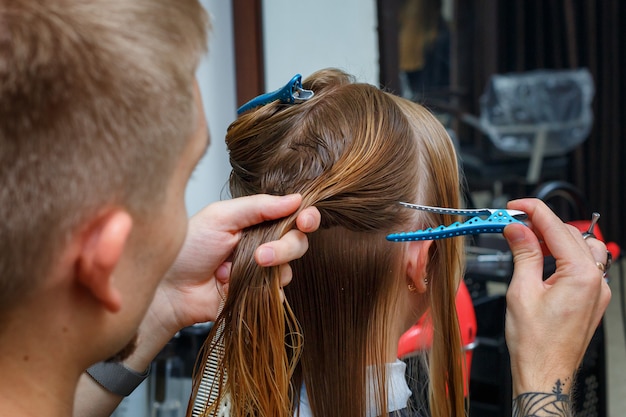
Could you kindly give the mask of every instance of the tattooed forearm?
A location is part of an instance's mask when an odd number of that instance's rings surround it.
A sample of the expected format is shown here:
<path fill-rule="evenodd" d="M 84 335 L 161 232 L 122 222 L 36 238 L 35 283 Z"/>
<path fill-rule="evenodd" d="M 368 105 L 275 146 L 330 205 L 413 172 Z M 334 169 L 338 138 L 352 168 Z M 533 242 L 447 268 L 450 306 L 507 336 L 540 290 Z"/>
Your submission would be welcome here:
<path fill-rule="evenodd" d="M 552 393 L 532 392 L 522 394 L 513 399 L 512 410 L 513 417 L 571 417 L 570 396 L 562 393 L 563 384 L 558 379 Z"/>
<path fill-rule="evenodd" d="M 548 393 L 526 393 L 516 397 L 513 401 L 513 417 L 571 417 L 569 396 L 565 395 L 557 396 L 559 395 Z"/>

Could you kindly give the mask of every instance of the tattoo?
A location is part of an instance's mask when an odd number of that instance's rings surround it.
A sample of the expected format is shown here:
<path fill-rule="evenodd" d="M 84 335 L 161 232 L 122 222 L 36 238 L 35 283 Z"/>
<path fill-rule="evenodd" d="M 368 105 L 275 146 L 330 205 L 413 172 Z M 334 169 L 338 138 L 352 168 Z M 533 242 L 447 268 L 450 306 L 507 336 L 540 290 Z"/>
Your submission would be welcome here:
<path fill-rule="evenodd" d="M 551 393 L 534 392 L 524 393 L 513 399 L 512 408 L 513 406 L 513 417 L 566 417 L 571 416 L 570 396 L 563 393 L 564 384 L 558 379 Z"/>

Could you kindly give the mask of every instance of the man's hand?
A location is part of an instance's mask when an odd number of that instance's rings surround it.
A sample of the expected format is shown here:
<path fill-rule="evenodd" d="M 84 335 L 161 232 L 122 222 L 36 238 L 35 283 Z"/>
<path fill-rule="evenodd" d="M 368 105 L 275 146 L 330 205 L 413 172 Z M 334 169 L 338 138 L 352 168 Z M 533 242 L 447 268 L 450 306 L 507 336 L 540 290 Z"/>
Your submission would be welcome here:
<path fill-rule="evenodd" d="M 610 290 L 597 263 L 606 263 L 606 246 L 596 239 L 583 240 L 579 230 L 564 223 L 542 202 L 534 198 L 510 202 L 508 208 L 522 210 L 529 215 L 529 228 L 514 223 L 506 227 L 504 232 L 514 256 L 514 273 L 507 292 L 507 308 L 505 332 L 510 355 L 513 380 L 514 404 L 520 416 L 525 415 L 528 410 L 519 410 L 527 404 L 540 405 L 542 412 L 562 410 L 553 415 L 568 415 L 568 397 L 576 370 L 581 362 L 590 341 L 610 301 Z M 544 254 L 546 250 L 556 259 L 556 272 L 546 280 L 542 280 Z"/>
<path fill-rule="evenodd" d="M 191 219 L 187 237 L 180 254 L 157 291 L 157 294 L 149 313 L 158 316 L 163 326 L 171 332 L 175 332 L 186 326 L 215 319 L 220 302 L 225 294 L 230 270 L 229 257 L 239 241 L 242 229 L 269 220 L 281 218 L 292 214 L 300 207 L 301 199 L 299 195 L 282 196 L 257 195 L 212 203 Z M 299 213 L 296 223 L 298 228 L 290 231 L 279 240 L 261 245 L 255 253 L 255 258 L 261 266 L 281 265 L 284 286 L 291 280 L 291 270 L 287 263 L 302 256 L 308 248 L 308 241 L 305 234 L 319 228 L 320 216 L 316 208 L 310 207 Z"/>

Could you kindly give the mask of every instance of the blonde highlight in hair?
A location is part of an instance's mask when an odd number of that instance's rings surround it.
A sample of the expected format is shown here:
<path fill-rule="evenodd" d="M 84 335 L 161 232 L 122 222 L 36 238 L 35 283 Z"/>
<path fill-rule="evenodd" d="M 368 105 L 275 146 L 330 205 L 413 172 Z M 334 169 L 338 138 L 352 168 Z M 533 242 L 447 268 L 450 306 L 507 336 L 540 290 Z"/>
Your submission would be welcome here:
<path fill-rule="evenodd" d="M 232 166 L 230 187 L 233 197 L 258 193 L 283 194 L 297 192 L 303 194 L 303 207 L 314 205 L 321 212 L 321 228 L 309 236 L 309 252 L 291 264 L 295 278 L 284 290 L 286 301 L 282 302 L 278 268 L 260 268 L 254 261 L 253 253 L 260 243 L 278 239 L 294 226 L 295 215 L 246 229 L 235 252 L 228 295 L 214 328 L 224 327 L 221 341 L 209 336 L 201 362 L 201 371 L 216 344 L 223 343 L 225 352 L 217 378 L 225 384 L 217 402 L 210 405 L 205 415 L 216 415 L 220 399 L 231 396 L 231 416 L 290 416 L 298 411 L 301 389 L 305 386 L 310 406 L 315 416 L 363 417 L 367 411 L 367 395 L 374 397 L 381 416 L 387 416 L 386 355 L 393 336 L 388 324 L 394 321 L 398 295 L 405 290 L 403 264 L 406 246 L 385 240 L 386 234 L 430 221 L 426 215 L 402 208 L 397 202 L 418 200 L 424 204 L 459 203 L 458 179 L 446 176 L 456 162 L 454 150 L 448 154 L 445 131 L 417 127 L 437 121 L 418 105 L 403 101 L 372 86 L 358 83 L 338 70 L 323 70 L 306 79 L 303 87 L 315 90 L 315 98 L 298 106 L 273 103 L 244 114 L 230 126 L 226 139 Z M 432 296 L 450 296 L 442 293 L 459 283 L 459 242 L 451 239 L 451 243 L 436 246 L 431 253 L 433 268 L 442 275 L 433 281 Z M 450 396 L 434 388 L 431 408 L 442 411 L 463 409 L 462 387 L 450 386 Z M 443 362 L 456 362 L 458 358 L 445 356 L 432 362 L 434 372 L 445 369 L 444 384 L 458 384 L 456 371 Z M 435 307 L 449 309 L 433 315 L 436 324 L 456 310 L 442 301 Z M 374 391 L 368 390 L 367 368 L 374 372 Z M 196 399 L 202 371 L 196 376 L 192 401 Z M 440 332 L 447 333 L 452 323 L 444 322 Z M 449 348 L 439 337 L 437 349 Z M 430 158 L 443 158 L 442 163 L 430 164 Z M 446 184 L 432 182 L 441 178 Z"/>

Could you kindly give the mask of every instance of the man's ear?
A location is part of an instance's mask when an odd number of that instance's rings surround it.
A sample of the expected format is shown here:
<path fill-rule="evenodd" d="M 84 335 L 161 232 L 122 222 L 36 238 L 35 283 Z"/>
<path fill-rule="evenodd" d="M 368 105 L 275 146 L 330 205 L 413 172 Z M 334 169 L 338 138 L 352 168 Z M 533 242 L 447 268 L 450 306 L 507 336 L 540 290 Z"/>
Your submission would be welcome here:
<path fill-rule="evenodd" d="M 426 275 L 426 268 L 429 258 L 429 249 L 433 241 L 431 240 L 424 240 L 420 241 L 413 241 L 409 242 L 408 255 L 406 267 L 406 272 L 407 278 L 413 285 L 417 292 L 421 294 L 426 292 L 427 288 L 427 285 L 425 281 Z"/>
<path fill-rule="evenodd" d="M 132 219 L 128 212 L 116 208 L 94 218 L 87 226 L 82 235 L 82 239 L 76 266 L 77 279 L 85 288 L 111 312 L 117 312 L 121 307 L 121 296 L 117 288 L 113 285 L 112 274 L 121 257 L 132 228 Z"/>

